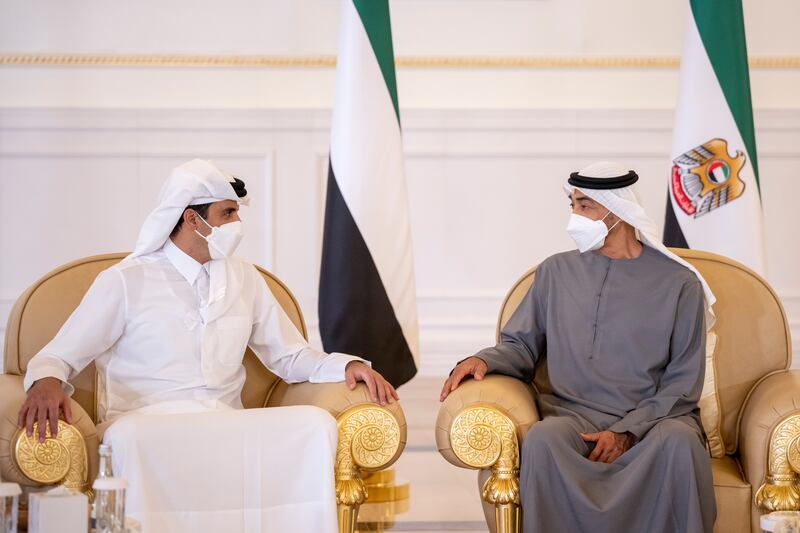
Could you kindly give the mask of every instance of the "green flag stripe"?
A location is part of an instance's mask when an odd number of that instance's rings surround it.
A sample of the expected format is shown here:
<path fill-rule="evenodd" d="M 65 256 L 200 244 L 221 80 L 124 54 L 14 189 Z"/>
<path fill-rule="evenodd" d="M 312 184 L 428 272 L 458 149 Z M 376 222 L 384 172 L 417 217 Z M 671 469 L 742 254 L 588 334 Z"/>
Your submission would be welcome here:
<path fill-rule="evenodd" d="M 752 107 L 745 33 L 741 0 L 690 0 L 693 16 L 700 36 L 735 122 L 745 144 L 755 174 L 757 187 L 760 188 Z"/>
<path fill-rule="evenodd" d="M 399 109 L 396 84 L 396 79 L 388 0 L 352 0 L 364 26 L 384 78 L 388 90 L 390 94 L 399 125 Z"/>

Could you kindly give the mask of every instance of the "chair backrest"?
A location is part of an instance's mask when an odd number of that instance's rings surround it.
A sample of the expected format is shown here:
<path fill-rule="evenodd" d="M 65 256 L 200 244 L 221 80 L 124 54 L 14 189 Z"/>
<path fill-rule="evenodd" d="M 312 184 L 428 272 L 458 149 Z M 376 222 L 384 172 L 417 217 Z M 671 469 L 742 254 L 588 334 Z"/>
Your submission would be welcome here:
<path fill-rule="evenodd" d="M 31 358 L 52 339 L 79 303 L 98 274 L 122 260 L 128 253 L 115 253 L 84 258 L 64 265 L 52 271 L 31 286 L 20 296 L 11 310 L 6 330 L 4 360 L 4 373 L 23 375 Z M 263 407 L 278 378 L 268 370 L 248 347 L 244 359 L 247 377 L 242 394 L 242 401 L 245 407 Z M 275 276 L 262 268 L 256 266 L 279 303 L 303 336 L 307 338 L 307 331 L 300 307 L 288 288 Z M 71 381 L 75 388 L 74 398 L 97 423 L 96 398 L 96 371 L 93 363 Z"/>
<path fill-rule="evenodd" d="M 776 293 L 762 277 L 740 263 L 713 253 L 682 249 L 672 249 L 675 253 L 685 259 L 698 269 L 709 284 L 717 299 L 714 308 L 717 318 L 714 330 L 718 336 L 715 358 L 716 380 L 722 418 L 722 434 L 727 453 L 734 453 L 738 448 L 738 422 L 743 403 L 756 383 L 771 373 L 788 368 L 791 363 L 791 346 L 790 331 L 784 309 Z M 536 266 L 520 278 L 510 290 L 501 308 L 497 326 L 497 335 L 516 309 L 532 284 L 537 270 Z M 549 388 L 545 373 L 537 369 L 536 388 Z"/>

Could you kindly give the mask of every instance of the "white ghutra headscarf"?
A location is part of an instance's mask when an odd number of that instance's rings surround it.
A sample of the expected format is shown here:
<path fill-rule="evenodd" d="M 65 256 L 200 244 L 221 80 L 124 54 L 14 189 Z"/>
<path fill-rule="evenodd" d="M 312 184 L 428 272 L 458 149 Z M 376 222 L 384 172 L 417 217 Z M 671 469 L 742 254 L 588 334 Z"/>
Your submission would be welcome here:
<path fill-rule="evenodd" d="M 236 201 L 242 205 L 248 205 L 249 199 L 243 182 L 221 170 L 211 161 L 195 159 L 174 168 L 160 192 L 157 207 L 150 213 L 143 223 L 134 251 L 122 261 L 125 262 L 160 250 L 164 245 L 188 206 L 205 204 L 228 200 Z M 200 311 L 206 323 L 220 316 L 237 296 L 241 285 L 241 274 L 227 259 L 217 259 L 209 262 L 209 299 L 206 307 Z"/>
<path fill-rule="evenodd" d="M 700 281 L 704 290 L 706 306 L 706 328 L 710 331 L 716 319 L 712 308 L 716 299 L 707 282 L 695 267 L 669 250 L 661 241 L 656 224 L 645 212 L 638 198 L 635 187 L 632 183 L 618 188 L 608 187 L 616 182 L 635 182 L 636 174 L 625 169 L 617 163 L 603 161 L 589 165 L 577 173 L 577 177 L 593 183 L 586 186 L 576 186 L 568 183 L 563 187 L 570 195 L 576 188 L 593 200 L 604 206 L 612 213 L 636 229 L 642 242 L 692 271 Z M 635 178 L 629 181 L 624 178 L 632 174 Z M 602 185 L 604 180 L 608 180 L 608 184 Z"/>
<path fill-rule="evenodd" d="M 159 250 L 164 244 L 185 210 L 188 206 L 211 203 L 227 200 L 233 200 L 245 206 L 249 203 L 249 196 L 239 197 L 232 184 L 237 180 L 233 176 L 222 171 L 210 161 L 195 159 L 174 168 L 160 192 L 157 207 L 148 215 L 141 229 L 134 251 L 125 259 L 130 259 Z"/>

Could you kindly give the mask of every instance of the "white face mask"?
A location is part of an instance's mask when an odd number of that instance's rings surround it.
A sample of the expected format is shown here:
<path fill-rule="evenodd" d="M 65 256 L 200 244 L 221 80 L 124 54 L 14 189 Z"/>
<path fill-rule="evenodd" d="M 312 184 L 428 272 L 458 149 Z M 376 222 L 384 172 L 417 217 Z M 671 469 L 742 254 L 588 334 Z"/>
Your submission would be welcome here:
<path fill-rule="evenodd" d="M 604 220 L 610 214 L 610 210 L 601 220 L 593 220 L 583 216 L 571 213 L 567 228 L 567 232 L 575 242 L 580 252 L 584 253 L 591 250 L 596 250 L 602 247 L 610 230 L 618 224 L 619 220 L 610 229 L 606 227 Z"/>
<path fill-rule="evenodd" d="M 216 227 L 209 224 L 203 217 L 198 214 L 199 218 L 212 230 L 208 236 L 204 236 L 195 230 L 196 233 L 206 240 L 209 246 L 209 253 L 212 259 L 222 259 L 230 257 L 234 252 L 243 237 L 243 227 L 241 221 L 232 222 Z"/>

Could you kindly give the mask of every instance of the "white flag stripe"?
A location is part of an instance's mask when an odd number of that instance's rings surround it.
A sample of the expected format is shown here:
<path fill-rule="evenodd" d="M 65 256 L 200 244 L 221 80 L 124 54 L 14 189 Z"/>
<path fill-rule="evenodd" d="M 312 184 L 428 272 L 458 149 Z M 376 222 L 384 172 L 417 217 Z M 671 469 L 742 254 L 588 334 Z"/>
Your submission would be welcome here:
<path fill-rule="evenodd" d="M 759 273 L 764 274 L 764 260 L 762 218 L 760 198 L 752 164 L 752 157 L 747 150 L 698 31 L 694 17 L 690 9 L 681 58 L 680 85 L 672 150 L 672 159 L 715 138 L 721 138 L 727 140 L 729 154 L 734 155 L 737 150 L 746 153 L 746 161 L 739 174 L 746 185 L 745 194 L 723 206 L 697 218 L 683 212 L 674 197 L 670 195 L 674 211 L 686 240 L 691 248 L 712 251 L 732 258 L 745 264 Z"/>
<path fill-rule="evenodd" d="M 337 67 L 336 92 L 331 135 L 331 165 L 343 197 L 369 249 L 412 354 L 418 363 L 418 330 L 415 287 L 401 132 L 390 94 L 358 12 L 351 1 L 343 0 L 342 26 Z"/>

